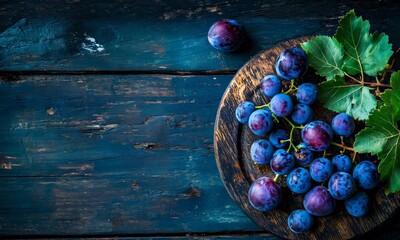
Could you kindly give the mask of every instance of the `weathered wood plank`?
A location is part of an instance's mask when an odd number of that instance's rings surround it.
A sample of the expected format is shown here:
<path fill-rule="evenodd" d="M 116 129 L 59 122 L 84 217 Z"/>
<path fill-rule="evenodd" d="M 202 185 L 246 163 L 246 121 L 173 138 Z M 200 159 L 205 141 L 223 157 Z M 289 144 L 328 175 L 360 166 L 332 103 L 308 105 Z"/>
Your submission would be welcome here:
<path fill-rule="evenodd" d="M 229 197 L 220 179 L 212 150 L 213 123 L 219 99 L 232 76 L 168 76 L 164 75 L 114 76 L 26 76 L 16 81 L 7 81 L 6 76 L 0 83 L 0 137 L 0 235 L 47 235 L 176 233 L 217 232 L 247 230 L 260 230 L 236 205 Z"/>
<path fill-rule="evenodd" d="M 30 2 L 20 1 L 2 1 L 0 8 L 0 70 L 160 70 L 202 70 L 211 69 L 236 70 L 252 56 L 262 50 L 270 48 L 278 42 L 305 35 L 318 34 L 333 34 L 336 28 L 338 17 L 353 9 L 365 18 L 371 20 L 372 29 L 386 32 L 397 48 L 400 44 L 397 40 L 400 36 L 397 26 L 400 21 L 400 6 L 397 1 L 368 1 L 358 2 L 350 1 L 339 3 L 335 1 L 263 1 L 259 0 L 245 1 L 212 1 L 198 0 L 184 1 L 164 0 L 111 2 L 102 0 L 90 1 L 73 1 L 65 0 Z M 244 24 L 250 39 L 248 46 L 241 52 L 234 54 L 219 53 L 208 44 L 206 35 L 212 23 L 221 18 L 235 18 Z"/>

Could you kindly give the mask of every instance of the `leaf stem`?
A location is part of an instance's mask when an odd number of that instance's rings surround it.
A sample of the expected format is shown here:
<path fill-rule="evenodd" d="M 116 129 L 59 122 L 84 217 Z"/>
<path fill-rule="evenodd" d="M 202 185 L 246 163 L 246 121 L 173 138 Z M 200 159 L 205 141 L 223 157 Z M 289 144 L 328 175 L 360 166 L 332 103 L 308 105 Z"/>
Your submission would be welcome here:
<path fill-rule="evenodd" d="M 346 73 L 344 73 L 345 75 L 346 76 L 350 78 L 352 80 L 360 84 L 363 84 L 363 82 Z"/>
<path fill-rule="evenodd" d="M 347 146 L 343 144 L 334 142 L 335 141 L 331 141 L 331 144 L 335 146 L 343 148 L 343 149 L 351 151 L 355 153 L 357 152 L 355 148 Z"/>

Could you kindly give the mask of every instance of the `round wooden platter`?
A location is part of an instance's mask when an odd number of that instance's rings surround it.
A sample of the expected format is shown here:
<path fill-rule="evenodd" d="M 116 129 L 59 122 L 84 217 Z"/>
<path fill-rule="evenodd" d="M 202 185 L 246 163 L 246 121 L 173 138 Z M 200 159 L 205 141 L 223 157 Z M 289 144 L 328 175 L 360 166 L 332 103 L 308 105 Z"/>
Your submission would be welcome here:
<path fill-rule="evenodd" d="M 344 209 L 343 202 L 336 201 L 336 209 L 333 215 L 315 218 L 315 225 L 311 232 L 305 234 L 297 235 L 291 232 L 287 225 L 288 215 L 294 210 L 303 208 L 302 201 L 304 196 L 292 194 L 285 186 L 285 178 L 279 179 L 284 195 L 283 200 L 278 208 L 269 212 L 261 212 L 254 209 L 249 203 L 247 193 L 252 182 L 262 176 L 274 177 L 268 166 L 261 166 L 252 163 L 249 153 L 251 143 L 260 138 L 251 133 L 247 126 L 240 124 L 235 117 L 235 110 L 239 103 L 245 100 L 253 101 L 257 105 L 262 105 L 270 100 L 261 93 L 259 85 L 262 78 L 268 74 L 274 74 L 275 58 L 285 49 L 297 46 L 311 37 L 302 37 L 280 43 L 268 50 L 262 52 L 253 58 L 238 71 L 224 93 L 217 112 L 214 135 L 214 144 L 216 159 L 220 174 L 226 188 L 233 199 L 244 211 L 250 217 L 260 226 L 264 228 L 269 232 L 281 237 L 291 239 L 347 239 L 361 235 L 375 227 L 391 216 L 400 204 L 400 197 L 398 193 L 386 196 L 382 188 L 370 193 L 372 202 L 370 211 L 365 217 L 357 218 L 348 215 Z M 311 68 L 303 78 L 305 82 L 317 77 L 311 73 Z M 316 113 L 317 117 L 323 120 L 328 115 L 319 109 Z"/>

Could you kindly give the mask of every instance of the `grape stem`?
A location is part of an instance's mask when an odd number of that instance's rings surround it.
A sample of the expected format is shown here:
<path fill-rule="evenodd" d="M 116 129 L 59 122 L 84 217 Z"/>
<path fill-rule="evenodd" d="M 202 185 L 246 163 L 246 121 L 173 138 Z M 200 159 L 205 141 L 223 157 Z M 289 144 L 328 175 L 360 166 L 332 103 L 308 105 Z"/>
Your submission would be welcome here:
<path fill-rule="evenodd" d="M 283 117 L 286 121 L 288 123 L 291 125 L 291 129 L 289 135 L 289 140 L 288 138 L 289 144 L 290 144 L 288 149 L 287 152 L 291 152 L 289 151 L 293 148 L 296 152 L 297 151 L 297 147 L 294 145 L 292 140 L 293 138 L 293 133 L 295 129 L 300 129 L 304 128 L 302 126 L 298 126 L 291 122 L 287 117 Z"/>
<path fill-rule="evenodd" d="M 295 79 L 292 79 L 291 82 L 291 84 L 288 90 L 282 93 L 287 94 L 289 93 L 297 90 L 298 89 L 295 85 Z"/>
<path fill-rule="evenodd" d="M 264 109 L 268 107 L 269 108 L 270 107 L 270 103 L 268 103 L 263 105 L 257 106 L 255 106 L 255 109 Z"/>
<path fill-rule="evenodd" d="M 279 180 L 280 174 L 276 174 L 275 179 L 274 177 L 274 182 L 277 182 L 278 178 Z"/>

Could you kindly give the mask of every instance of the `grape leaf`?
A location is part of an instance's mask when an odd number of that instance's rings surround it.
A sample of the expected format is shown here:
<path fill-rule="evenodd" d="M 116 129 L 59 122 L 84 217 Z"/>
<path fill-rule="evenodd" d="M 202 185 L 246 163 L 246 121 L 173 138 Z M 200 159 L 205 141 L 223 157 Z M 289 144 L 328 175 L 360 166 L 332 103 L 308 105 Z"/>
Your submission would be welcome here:
<path fill-rule="evenodd" d="M 369 21 L 363 21 L 362 17 L 357 17 L 352 9 L 344 16 L 340 19 L 338 28 L 335 35 L 338 42 L 344 46 L 344 56 L 342 70 L 348 74 L 353 75 L 361 73 L 365 73 L 370 76 L 375 76 L 380 72 L 384 70 L 390 58 L 393 53 L 391 49 L 392 47 L 388 40 L 388 36 L 384 34 L 370 34 L 370 25 Z"/>
<path fill-rule="evenodd" d="M 395 112 L 396 116 L 396 117 L 400 115 L 400 71 L 397 71 L 391 75 L 390 81 L 391 87 L 392 85 L 393 90 L 389 89 L 385 90 L 385 92 L 381 94 L 381 98 L 385 103 L 387 105 L 393 106 L 392 107 Z"/>
<path fill-rule="evenodd" d="M 343 59 L 344 53 L 343 46 L 334 38 L 326 36 L 317 36 L 306 42 L 301 44 L 302 47 L 306 52 L 309 59 L 309 65 L 313 67 L 318 75 L 322 76 L 327 78 L 327 80 L 332 80 L 338 77 L 344 77 L 344 73 L 342 70 Z"/>
<path fill-rule="evenodd" d="M 384 105 L 381 108 L 374 111 L 366 122 L 366 128 L 362 130 L 356 135 L 356 139 L 354 143 L 354 147 L 358 153 L 368 153 L 376 154 L 380 160 L 378 168 L 381 181 L 385 183 L 386 192 L 391 193 L 400 190 L 400 133 L 397 127 L 397 122 L 400 118 L 399 115 L 396 119 L 395 113 L 392 108 L 393 106 Z"/>
<path fill-rule="evenodd" d="M 390 81 L 392 89 L 388 89 L 380 95 L 384 103 L 379 109 L 374 111 L 366 122 L 366 128 L 360 131 L 356 136 L 354 147 L 359 153 L 367 153 L 376 154 L 380 160 L 380 163 L 378 167 L 380 174 L 381 181 L 385 183 L 386 191 L 388 193 L 394 192 L 400 190 L 400 131 L 397 122 L 400 121 L 400 70 L 392 74 Z"/>
<path fill-rule="evenodd" d="M 331 110 L 338 112 L 344 112 L 350 115 L 354 118 L 360 120 L 364 120 L 368 119 L 370 112 L 375 109 L 377 104 L 376 99 L 374 95 L 370 93 L 370 88 L 364 86 L 358 85 L 347 85 L 344 80 L 336 80 L 326 81 L 318 85 L 318 97 L 321 102 L 323 102 L 325 107 Z"/>

